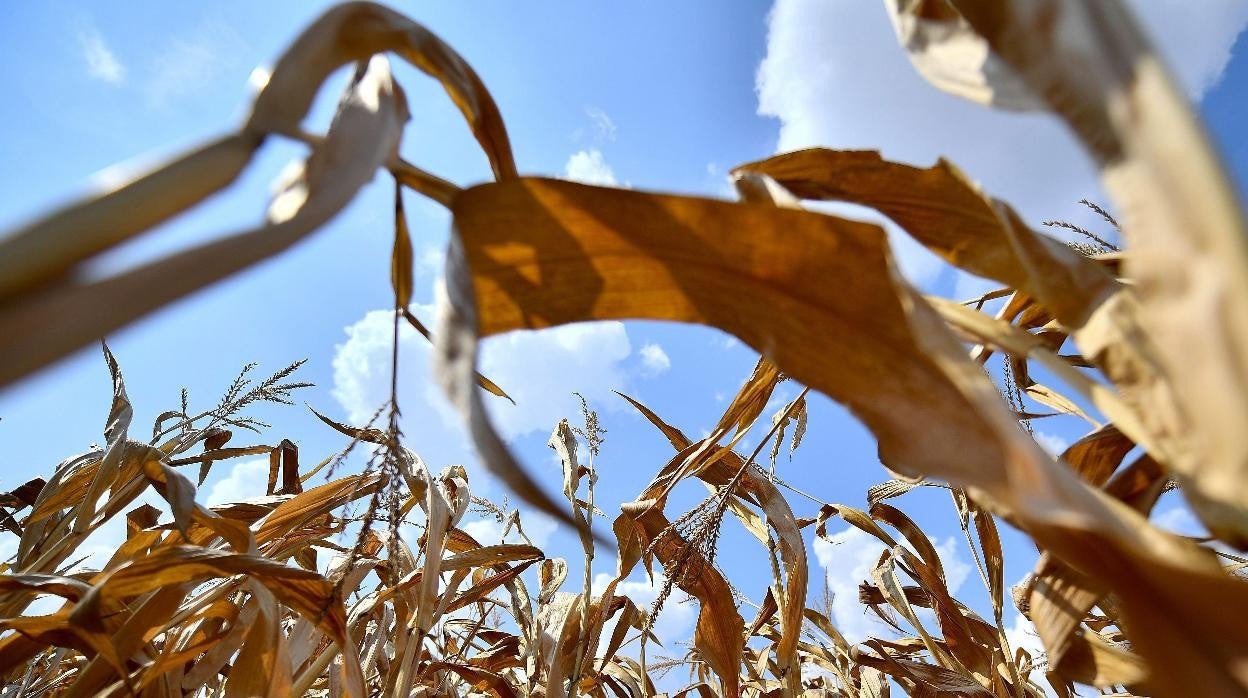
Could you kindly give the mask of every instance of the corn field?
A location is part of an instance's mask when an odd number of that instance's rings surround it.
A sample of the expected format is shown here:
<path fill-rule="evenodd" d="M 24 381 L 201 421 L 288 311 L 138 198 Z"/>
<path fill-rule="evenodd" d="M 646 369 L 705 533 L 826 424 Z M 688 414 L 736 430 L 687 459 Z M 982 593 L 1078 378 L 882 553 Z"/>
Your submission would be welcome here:
<path fill-rule="evenodd" d="M 586 559 L 584 580 L 568 578 L 568 562 L 531 545 L 517 509 L 473 495 L 464 467 L 427 463 L 403 439 L 396 349 L 389 400 L 367 425 L 320 419 L 344 439 L 341 453 L 305 454 L 247 413 L 258 403 L 292 403 L 302 386 L 295 364 L 262 379 L 245 370 L 213 407 L 165 406 L 149 437 L 134 417 L 118 360 L 102 346 L 114 393 L 100 444 L 0 497 L 0 534 L 18 538 L 17 553 L 0 567 L 0 696 L 651 696 L 671 668 L 689 668 L 688 685 L 670 695 L 1029 698 L 1094 690 L 1117 696 L 1248 696 L 1248 441 L 1248 237 L 1239 203 L 1199 122 L 1120 0 L 883 0 L 915 69 L 936 88 L 997 109 L 1052 112 L 1080 139 L 1122 221 L 1093 205 L 1126 241 L 1121 250 L 1082 228 L 1087 242 L 1070 246 L 1036 230 L 949 161 L 926 167 L 891 161 L 872 151 L 806 149 L 735 167 L 736 202 L 521 176 L 500 110 L 469 62 L 427 29 L 391 9 L 363 1 L 336 6 L 303 30 L 274 64 L 243 125 L 103 193 L 75 202 L 0 238 L 0 386 L 12 383 L 174 301 L 283 252 L 327 223 L 379 174 L 394 181 L 392 282 L 394 337 L 409 324 L 432 343 L 439 383 L 462 416 L 481 460 L 520 500 L 577 531 Z M 640 401 L 623 396 L 672 446 L 645 489 L 615 513 L 593 503 L 604 424 L 590 407 L 551 427 L 550 446 L 563 464 L 562 498 L 549 496 L 492 425 L 485 402 L 509 396 L 477 368 L 478 342 L 493 335 L 585 321 L 636 319 L 702 324 L 733 334 L 760 356 L 705 438 L 694 438 Z M 279 185 L 262 224 L 106 277 L 82 273 L 93 260 L 230 186 L 268 138 L 306 145 L 304 167 Z M 884 467 L 865 510 L 824 501 L 811 517 L 767 467 L 764 449 L 797 448 L 806 430 L 808 390 L 843 404 L 875 437 Z M 406 61 L 439 82 L 489 160 L 494 180 L 464 189 L 398 155 L 410 107 L 389 61 Z M 857 600 L 897 633 L 851 644 L 809 591 L 811 562 L 803 531 L 825 536 L 829 522 L 845 522 L 885 545 Z M 998 289 L 967 302 L 922 294 L 902 277 L 882 227 L 808 209 L 807 202 L 843 202 L 876 209 L 949 265 L 997 282 Z M 903 509 L 906 493 L 921 486 L 947 489 L 993 611 L 985 618 L 955 597 L 932 540 Z M 407 189 L 446 207 L 454 220 L 437 323 L 429 329 L 411 313 L 414 246 L 401 195 Z M 734 517 L 767 548 L 773 580 L 749 605 L 715 561 L 720 527 Z M 207 507 L 197 493 L 214 464 L 267 455 L 269 478 L 258 498 Z M 1021 397 L 1090 422 L 1088 433 L 1055 458 L 1033 439 Z M 684 658 L 655 650 L 654 622 L 676 593 L 696 601 L 697 625 Z M 1159 529 L 1147 517 L 1163 492 L 1177 489 L 1212 536 L 1192 539 Z M 325 79 L 343 65 L 356 67 L 326 133 L 310 133 L 301 125 Z M 1039 550 L 1026 582 L 1007 585 L 999 526 L 1023 531 Z M 128 536 L 97 571 L 75 567 L 83 540 L 120 516 Z M 1036 625 L 1043 655 L 1010 646 L 1003 619 L 1012 606 Z M 482 543 L 462 529 L 467 516 L 493 517 L 521 542 Z M 616 592 L 642 568 L 667 580 L 654 604 Z M 708 498 L 686 512 L 667 504 L 678 482 L 705 482 Z M 606 589 L 591 589 L 589 565 L 596 553 L 620 560 Z M 785 380 L 802 391 L 773 416 L 764 409 Z M 744 434 L 770 418 L 768 437 L 747 450 Z M 994 356 L 1007 367 L 1000 390 L 986 367 Z M 243 432 L 263 433 L 264 445 L 240 445 Z M 33 601 L 51 596 L 51 612 L 31 613 Z M 1107 421 L 1089 419 L 1078 403 L 1092 404 Z M 346 466 L 353 451 L 367 462 L 356 473 Z M 1037 370 L 1062 382 L 1050 387 L 1032 379 Z M 137 503 L 154 491 L 164 506 Z"/>

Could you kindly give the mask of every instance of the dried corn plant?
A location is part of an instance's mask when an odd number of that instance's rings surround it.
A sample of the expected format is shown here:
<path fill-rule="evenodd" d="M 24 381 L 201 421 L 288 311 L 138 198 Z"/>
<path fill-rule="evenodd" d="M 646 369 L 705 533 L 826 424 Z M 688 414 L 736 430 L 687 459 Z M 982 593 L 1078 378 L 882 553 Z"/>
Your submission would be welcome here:
<path fill-rule="evenodd" d="M 641 612 L 625 598 L 615 599 L 607 608 L 558 592 L 567 564 L 547 558 L 525 538 L 517 513 L 477 500 L 519 530 L 518 543 L 481 544 L 459 527 L 473 499 L 462 467 L 452 466 L 435 475 L 412 453 L 398 471 L 405 484 L 397 489 L 384 467 L 310 486 L 309 481 L 342 459 L 334 455 L 302 473 L 295 444 L 233 446 L 224 422 L 251 425 L 237 412 L 256 400 L 286 402 L 290 391 L 304 385 L 282 381 L 294 366 L 252 386 L 236 380 L 218 407 L 195 416 L 183 408 L 160 415 L 150 444 L 129 438 L 131 408 L 117 364 L 105 350 L 115 387 L 103 447 L 63 462 L 48 480 L 34 480 L 0 497 L 6 529 L 20 537 L 19 550 L 0 578 L 4 601 L 0 669 L 6 677 L 3 695 L 443 695 L 485 691 L 497 695 L 532 695 L 567 679 L 571 666 L 558 664 L 573 641 L 606 651 L 586 654 L 579 680 L 585 686 L 628 686 L 629 696 L 646 694 L 635 663 L 617 654 L 627 631 L 640 625 Z M 196 502 L 196 486 L 180 469 L 198 465 L 201 482 L 215 463 L 266 454 L 271 464 L 264 496 L 208 508 Z M 85 569 L 72 557 L 84 538 L 124 511 L 128 536 L 99 569 Z M 400 516 L 423 527 L 418 544 L 412 547 L 378 501 L 387 490 L 401 493 Z M 378 454 L 388 454 L 390 432 L 330 423 L 353 437 L 347 447 L 370 441 Z M 540 595 L 532 598 L 521 575 L 540 561 Z M 60 602 L 57 611 L 36 615 L 24 612 L 40 596 Z M 150 504 L 132 505 L 150 488 L 162 498 L 169 520 Z M 591 608 L 597 631 L 582 635 L 577 608 Z M 603 622 L 615 618 L 611 637 L 599 643 Z M 364 505 L 364 516 L 353 515 L 352 504 Z"/>
<path fill-rule="evenodd" d="M 406 319 L 435 344 L 440 381 L 465 418 L 482 461 L 522 499 L 580 530 L 588 569 L 597 544 L 616 546 L 620 567 L 602 593 L 561 591 L 568 565 L 523 542 L 482 546 L 457 527 L 473 501 L 462 467 L 434 472 L 402 445 L 397 400 L 382 407 L 387 427 L 330 425 L 371 447 L 370 467 L 306 491 L 293 445 L 229 447 L 230 427 L 259 427 L 238 414 L 248 400 L 286 400 L 287 376 L 231 390 L 218 408 L 193 417 L 187 405 L 161 416 L 150 444 L 128 438 L 131 409 L 113 359 L 114 399 L 102 449 L 67 460 L 51 476 L 4 495 L 4 526 L 22 540 L 0 583 L 0 663 L 6 694 L 281 695 L 651 695 L 651 674 L 687 664 L 694 680 L 681 694 L 886 696 L 895 687 L 916 695 L 1028 697 L 1088 684 L 1124 695 L 1248 694 L 1248 591 L 1235 550 L 1248 544 L 1248 238 L 1242 213 L 1207 138 L 1121 1 L 883 0 L 917 70 L 938 88 L 992 107 L 1053 112 L 1081 139 L 1121 217 L 1122 250 L 1093 235 L 1075 248 L 1036 231 L 947 161 L 920 168 L 863 151 L 804 150 L 737 167 L 738 202 L 614 189 L 519 175 L 499 109 L 467 62 L 427 30 L 385 7 L 358 2 L 333 8 L 304 31 L 278 61 L 243 127 L 102 195 L 77 202 L 2 239 L 0 253 L 0 383 L 8 383 L 172 301 L 286 249 L 336 215 L 379 170 L 451 210 L 454 223 L 437 330 L 431 333 L 410 314 L 412 247 L 398 196 L 392 269 L 396 325 Z M 693 440 L 634 400 L 676 453 L 613 522 L 612 538 L 593 528 L 595 466 L 578 464 L 576 431 L 561 423 L 550 441 L 564 462 L 564 504 L 535 485 L 489 422 L 481 393 L 507 394 L 475 370 L 478 340 L 512 330 L 602 319 L 657 319 L 709 325 L 736 335 L 763 357 L 707 438 Z M 867 511 L 820 501 L 817 516 L 797 518 L 773 467 L 785 429 L 806 430 L 805 400 L 793 401 L 772 419 L 772 470 L 736 450 L 783 379 L 841 402 L 873 432 L 891 480 L 869 492 Z M 97 281 L 80 272 L 96 257 L 229 186 L 267 137 L 297 139 L 311 152 L 273 201 L 265 224 Z M 389 70 L 391 53 L 439 80 L 491 162 L 495 181 L 463 190 L 397 155 L 409 106 Z M 886 545 L 859 596 L 897 635 L 852 645 L 808 599 L 807 526 L 820 535 L 835 516 Z M 804 209 L 804 200 L 847 202 L 876 209 L 949 264 L 1002 285 L 970 304 L 922 295 L 900 277 L 882 228 Z M 920 526 L 888 500 L 922 484 L 948 487 L 993 609 L 985 619 L 951 596 L 940 560 Z M 206 509 L 178 467 L 262 452 L 273 458 L 266 499 Z M 747 625 L 742 595 L 714 564 L 717 532 L 729 513 L 763 544 L 774 577 Z M 1009 596 L 1043 639 L 1043 658 L 1010 647 L 1002 622 L 1006 593 L 998 521 L 1027 533 L 1042 551 L 1031 576 Z M 673 586 L 697 601 L 700 615 L 686 657 L 647 662 L 645 639 Z M 80 541 L 151 488 L 166 502 L 169 522 L 148 505 L 127 511 L 128 537 L 101 571 L 78 571 L 69 561 Z M 1089 421 L 1089 433 L 1055 459 L 1027 431 L 1028 402 Z M 1147 515 L 1165 488 L 1178 488 L 1213 536 L 1195 541 L 1154 528 Z M 315 92 L 333 69 L 358 66 L 325 135 L 301 128 Z M 658 561 L 671 585 L 650 609 L 615 593 L 630 572 Z M 666 513 L 673 488 L 689 479 L 704 482 L 711 496 L 689 513 Z M 330 540 L 349 528 L 353 501 L 366 512 L 350 546 Z M 588 409 L 580 435 L 595 456 L 601 434 Z M 64 599 L 52 614 L 23 613 L 38 595 Z M 985 371 L 995 354 L 1005 366 L 1004 397 Z M 414 548 L 398 534 L 409 518 L 424 528 Z M 1032 377 L 1038 366 L 1062 385 L 1044 386 Z M 512 525 L 515 513 L 477 500 Z M 997 314 L 982 311 L 988 298 L 1005 299 Z M 536 598 L 523 578 L 536 567 Z M 322 568 L 316 550 L 335 553 Z"/>

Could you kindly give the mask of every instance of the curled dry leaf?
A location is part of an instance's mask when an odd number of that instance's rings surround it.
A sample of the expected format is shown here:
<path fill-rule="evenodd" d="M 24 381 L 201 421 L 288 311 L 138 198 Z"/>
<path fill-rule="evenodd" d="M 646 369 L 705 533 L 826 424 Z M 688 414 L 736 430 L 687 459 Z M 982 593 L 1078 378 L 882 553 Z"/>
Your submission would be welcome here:
<path fill-rule="evenodd" d="M 1202 128 L 1135 19 L 1118 0 L 1101 3 L 1015 1 L 994 9 L 958 0 L 951 20 L 974 30 L 977 46 L 990 48 L 993 60 L 1009 66 L 1010 72 L 984 78 L 1013 92 L 1022 90 L 1066 121 L 1101 169 L 1103 184 L 1118 205 L 1129 247 L 1122 266 L 1137 288 L 1139 306 L 1115 307 L 1105 313 L 1107 320 L 1078 340 L 1090 357 L 1102 354 L 1109 373 L 1153 419 L 1149 425 L 1159 440 L 1173 445 L 1165 452 L 1201 517 L 1214 533 L 1240 548 L 1248 544 L 1248 497 L 1239 485 L 1248 471 L 1248 434 L 1238 427 L 1248 416 L 1248 233 L 1235 192 Z M 1124 322 L 1123 314 L 1139 332 L 1125 337 L 1112 326 Z M 1135 344 L 1137 356 L 1121 350 L 1125 343 Z"/>
<path fill-rule="evenodd" d="M 400 130 L 408 115 L 405 99 L 390 77 L 385 59 L 374 55 L 391 50 L 439 81 L 470 124 L 499 178 L 513 177 L 516 172 L 506 131 L 495 103 L 474 71 L 456 52 L 422 26 L 383 6 L 357 1 L 333 8 L 302 33 L 277 61 L 242 131 L 201 147 L 114 190 L 63 209 L 14 233 L 0 244 L 0 308 L 0 327 L 5 335 L 23 339 L 0 347 L 0 384 L 5 384 L 163 305 L 290 247 L 338 212 L 379 168 L 396 161 Z M 189 208 L 233 182 L 269 132 L 302 138 L 300 125 L 321 85 L 334 69 L 354 61 L 376 64 L 349 89 L 329 134 L 315 141 L 301 183 L 280 197 L 266 226 L 180 253 L 116 277 L 83 284 L 70 275 L 75 266 Z M 400 181 L 416 181 L 421 191 L 447 189 L 427 186 L 432 179 L 411 166 L 398 168 Z M 37 318 L 69 313 L 81 320 L 50 333 Z"/>
<path fill-rule="evenodd" d="M 86 343 L 180 297 L 285 250 L 327 222 L 343 208 L 396 150 L 408 111 L 402 91 L 393 82 L 387 60 L 377 56 L 346 92 L 326 138 L 312 151 L 299 177 L 274 199 L 266 225 L 205 244 L 121 274 L 92 282 L 70 279 L 43 290 L 4 298 L 0 310 L 0 333 L 17 339 L 0 346 L 0 383 L 6 383 Z M 179 162 L 147 177 L 163 184 L 126 197 L 129 210 L 144 208 L 148 199 L 159 199 L 167 188 L 176 190 L 182 187 Z M 22 234 L 7 246 L 65 225 L 55 218 Z M 95 216 L 107 204 L 95 201 L 71 210 L 74 215 Z M 76 322 L 56 329 L 48 326 L 41 317 L 78 317 Z M 92 225 L 107 229 L 110 218 L 102 218 Z M 194 193 L 199 199 L 211 192 L 198 190 Z M 119 210 L 112 217 L 127 215 Z"/>
<path fill-rule="evenodd" d="M 970 362 L 937 313 L 896 276 L 881 229 L 802 211 L 615 190 L 548 180 L 523 179 L 466 189 L 455 205 L 456 236 L 448 276 L 452 309 L 473 308 L 451 318 L 463 342 L 444 345 L 443 356 L 462 362 L 450 381 L 468 385 L 476 330 L 483 336 L 523 327 L 534 328 L 590 319 L 650 318 L 705 323 L 730 332 L 766 353 L 786 374 L 845 403 L 878 436 L 882 461 L 898 472 L 937 477 L 976 489 L 1041 542 L 1077 566 L 1098 572 L 1122 596 L 1126 617 L 1170 606 L 1180 618 L 1213 598 L 1232 607 L 1245 601 L 1242 588 L 1201 551 L 1153 528 L 1137 514 L 1094 492 L 1025 437 L 980 369 Z M 1231 631 L 1205 610 L 1200 612 L 1220 632 L 1172 629 L 1196 645 Z M 1178 573 L 1209 594 L 1198 603 L 1165 580 Z M 1140 650 L 1162 661 L 1168 651 L 1143 643 Z M 1215 665 L 1232 655 L 1217 651 L 1204 655 Z M 818 282 L 830 274 L 842 281 L 836 288 Z M 520 472 L 507 454 L 500 469 Z M 1121 572 L 1106 569 L 1111 559 Z"/>

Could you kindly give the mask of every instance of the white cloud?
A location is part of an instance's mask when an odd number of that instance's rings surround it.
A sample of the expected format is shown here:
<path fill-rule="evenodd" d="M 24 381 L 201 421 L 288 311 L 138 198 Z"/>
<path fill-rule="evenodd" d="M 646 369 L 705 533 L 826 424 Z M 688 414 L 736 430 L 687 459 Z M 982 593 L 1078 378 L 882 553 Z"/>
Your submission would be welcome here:
<path fill-rule="evenodd" d="M 1033 225 L 1051 217 L 1089 224 L 1099 231 L 1105 227 L 1075 202 L 1084 197 L 1104 201 L 1092 166 L 1060 122 L 1046 115 L 997 112 L 940 92 L 920 78 L 899 46 L 882 3 L 857 0 L 777 0 L 770 15 L 766 57 L 756 73 L 760 114 L 780 119 L 778 151 L 818 145 L 850 149 L 879 149 L 887 157 L 927 167 L 945 155 L 992 193 L 1014 204 Z M 1142 15 L 1144 23 L 1165 41 L 1161 48 L 1192 95 L 1199 95 L 1216 81 L 1227 63 L 1231 44 L 1248 21 L 1248 4 L 1238 0 L 1213 0 L 1197 4 L 1179 0 L 1137 0 L 1131 3 Z M 920 285 L 936 280 L 942 266 L 923 258 L 916 245 L 901 245 L 897 253 L 904 272 Z"/>
<path fill-rule="evenodd" d="M 243 39 L 233 28 L 218 22 L 203 22 L 188 35 L 170 38 L 160 47 L 152 60 L 153 71 L 145 86 L 147 101 L 153 107 L 164 107 L 175 99 L 195 94 L 201 91 L 237 63 L 245 48 Z"/>
<path fill-rule="evenodd" d="M 404 322 L 399 327 L 400 354 L 400 403 L 403 414 L 402 427 L 409 446 L 418 453 L 435 473 L 449 464 L 470 464 L 472 459 L 468 440 L 459 418 L 433 379 L 430 370 L 431 349 L 427 341 Z M 357 426 L 363 426 L 389 397 L 392 330 L 392 311 L 376 310 L 367 313 L 357 322 L 345 328 L 347 340 L 336 348 L 333 363 L 334 386 L 332 394 L 345 412 L 345 421 Z M 428 322 L 432 314 L 432 306 L 412 305 L 413 312 Z M 470 482 L 475 488 L 481 484 L 474 477 Z"/>
<path fill-rule="evenodd" d="M 504 541 L 502 536 L 503 524 L 493 518 L 479 518 L 462 525 L 463 530 L 483 545 L 492 545 L 502 542 L 518 544 L 524 542 L 513 527 Z M 558 525 L 555 519 L 536 511 L 521 509 L 520 521 L 525 534 L 536 547 L 544 549 Z"/>
<path fill-rule="evenodd" d="M 1174 498 L 1167 506 L 1157 508 L 1150 517 L 1153 524 L 1163 529 L 1179 535 L 1195 538 L 1210 538 L 1211 534 L 1207 528 L 1181 498 L 1181 494 L 1169 495 Z M 1240 552 L 1218 540 L 1211 540 L 1205 546 L 1226 555 L 1239 556 Z"/>
<path fill-rule="evenodd" d="M 1204 0 L 1198 4 L 1180 0 L 1134 0 L 1129 3 L 1137 14 L 1191 98 L 1198 100 L 1219 81 L 1231 57 L 1231 51 L 1237 37 L 1248 25 L 1248 4 L 1238 0 Z"/>
<path fill-rule="evenodd" d="M 496 400 L 489 402 L 496 423 L 506 438 L 514 438 L 534 432 L 548 432 L 562 418 L 580 415 L 579 402 L 571 393 L 580 391 L 590 402 L 618 406 L 618 398 L 610 394 L 612 390 L 626 390 L 628 381 L 623 362 L 630 356 L 631 348 L 626 330 L 622 322 L 602 322 L 567 325 L 540 331 L 518 331 L 484 341 L 480 366 L 482 372 L 497 382 L 515 399 L 518 407 Z"/>
<path fill-rule="evenodd" d="M 1204 526 L 1189 509 L 1181 504 L 1177 504 L 1168 508 L 1155 511 L 1152 517 L 1152 522 L 1159 527 L 1181 535 L 1197 537 L 1210 535 Z"/>
<path fill-rule="evenodd" d="M 676 587 L 665 602 L 654 627 L 654 632 L 663 646 L 662 650 L 651 647 L 646 652 L 652 657 L 657 655 L 680 656 L 684 653 L 675 643 L 688 641 L 700 607 L 696 600 L 685 601 L 688 595 Z M 665 579 L 661 571 L 656 570 L 653 584 L 642 569 L 631 578 L 623 581 L 616 587 L 615 594 L 628 597 L 642 609 L 648 611 L 662 589 Z M 606 573 L 597 573 L 590 588 L 594 594 L 601 594 L 614 575 Z M 604 629 L 603 638 L 610 637 L 610 632 Z"/>
<path fill-rule="evenodd" d="M 1006 628 L 1006 634 L 1012 653 L 1022 647 L 1030 656 L 1035 666 L 1030 675 L 1031 680 L 1042 686 L 1047 685 L 1044 679 L 1045 665 L 1042 660 L 1045 656 L 1043 644 L 1033 623 L 1020 614 L 1016 614 L 1011 625 Z"/>
<path fill-rule="evenodd" d="M 835 624 L 852 644 L 871 636 L 890 636 L 891 630 L 874 616 L 858 599 L 858 587 L 861 581 L 872 579 L 871 572 L 885 547 L 883 543 L 857 528 L 850 527 L 828 536 L 828 540 L 817 538 L 814 544 L 815 555 L 827 576 L 829 590 L 833 595 L 832 605 Z M 955 595 L 969 574 L 971 567 L 962 555 L 956 540 L 950 537 L 935 546 L 945 571 L 950 593 Z M 924 613 L 924 623 L 931 623 L 932 617 Z"/>
<path fill-rule="evenodd" d="M 612 141 L 616 140 L 617 130 L 616 125 L 606 112 L 599 108 L 590 106 L 585 109 L 586 114 L 594 124 L 596 131 L 596 138 L 599 140 Z"/>
<path fill-rule="evenodd" d="M 125 82 L 126 68 L 117 58 L 97 28 L 90 24 L 84 23 L 79 29 L 77 36 L 87 68 L 88 75 L 103 82 L 115 85 L 119 85 Z"/>
<path fill-rule="evenodd" d="M 381 391 L 390 365 L 380 360 L 392 340 L 392 315 L 390 311 L 374 310 L 367 313 L 353 325 L 343 328 L 348 338 L 344 344 L 337 345 L 333 361 L 334 379 L 333 395 L 346 411 L 347 419 L 357 425 L 365 422 L 386 399 L 386 394 Z M 409 349 L 409 339 L 416 333 L 409 327 L 400 326 L 399 338 L 404 349 Z M 428 315 L 429 306 L 413 305 L 414 313 Z M 408 363 L 406 353 L 401 353 L 400 363 Z"/>
<path fill-rule="evenodd" d="M 127 538 L 126 513 L 143 505 L 153 506 L 159 511 L 158 520 L 165 522 L 173 520 L 169 504 L 152 488 L 148 487 L 122 511 L 94 530 L 65 562 L 81 561 L 74 570 L 102 568 Z M 200 489 L 196 494 L 196 501 L 209 506 L 255 498 L 264 496 L 269 467 L 267 457 L 242 460 L 217 462 L 217 468 L 230 467 L 229 474 L 206 491 Z M 17 538 L 6 535 L 0 538 L 0 562 L 15 553 Z M 194 472 L 182 473 L 193 478 Z M 60 607 L 58 602 L 53 608 Z"/>
<path fill-rule="evenodd" d="M 125 513 L 144 504 L 151 505 L 160 511 L 159 518 L 164 521 L 172 520 L 168 503 L 153 489 L 149 487 L 144 490 L 124 511 L 116 515 L 99 527 L 94 529 L 65 562 L 69 563 L 84 557 L 74 570 L 99 569 L 105 566 L 116 551 L 127 538 L 127 531 Z"/>
<path fill-rule="evenodd" d="M 670 369 L 671 365 L 670 359 L 662 347 L 656 343 L 647 343 L 641 347 L 639 351 L 645 371 L 648 375 L 655 376 L 665 372 Z"/>
<path fill-rule="evenodd" d="M 727 350 L 735 349 L 742 344 L 736 336 L 721 331 L 719 335 L 712 338 L 712 342 L 721 348 Z"/>
<path fill-rule="evenodd" d="M 19 541 L 18 537 L 10 532 L 0 532 L 0 562 L 8 562 L 16 554 Z"/>
<path fill-rule="evenodd" d="M 1070 445 L 1069 439 L 1056 435 L 1041 431 L 1035 431 L 1034 437 L 1038 444 L 1050 455 L 1056 457 L 1060 456 Z"/>
<path fill-rule="evenodd" d="M 605 161 L 601 152 L 597 148 L 584 149 L 573 154 L 566 163 L 564 175 L 567 179 L 588 184 L 599 185 L 616 186 L 618 182 L 612 169 Z"/>
<path fill-rule="evenodd" d="M 430 245 L 426 245 L 416 257 L 414 267 L 415 274 L 422 278 L 435 278 L 440 276 L 445 266 L 445 248 Z"/>
<path fill-rule="evenodd" d="M 579 416 L 581 406 L 572 393 L 581 392 L 591 404 L 616 408 L 618 401 L 609 391 L 628 389 L 628 377 L 624 364 L 633 352 L 624 326 L 620 321 L 568 325 L 541 331 L 521 331 L 487 339 L 482 344 L 480 371 L 506 390 L 516 404 L 490 396 L 486 403 L 501 434 L 508 440 L 550 431 L 561 418 Z M 470 466 L 475 463 L 462 422 L 433 379 L 430 367 L 431 345 L 404 323 L 400 328 L 400 402 L 408 444 L 435 470 L 454 462 Z M 389 397 L 392 318 L 390 311 L 376 310 L 345 329 L 348 338 L 334 353 L 334 396 L 345 411 L 349 422 L 364 424 Z M 413 305 L 413 312 L 427 321 L 432 315 L 432 306 Z M 482 485 L 484 474 L 473 471 L 474 488 Z"/>
<path fill-rule="evenodd" d="M 230 467 L 229 475 L 213 484 L 206 497 L 201 499 L 205 506 L 213 506 L 247 500 L 265 496 L 270 465 L 267 457 L 236 461 L 231 465 L 230 461 L 218 462 L 215 467 L 219 468 L 223 466 Z"/>

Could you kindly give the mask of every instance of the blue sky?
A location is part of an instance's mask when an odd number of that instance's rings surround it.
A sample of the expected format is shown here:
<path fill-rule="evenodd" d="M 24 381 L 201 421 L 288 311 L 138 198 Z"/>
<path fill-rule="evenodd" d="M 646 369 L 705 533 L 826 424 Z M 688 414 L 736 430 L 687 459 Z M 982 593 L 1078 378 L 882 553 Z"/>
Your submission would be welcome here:
<path fill-rule="evenodd" d="M 881 4 L 859 0 L 779 0 L 769 3 L 476 3 L 402 3 L 395 6 L 440 34 L 475 66 L 501 106 L 521 171 L 637 188 L 729 196 L 724 173 L 736 164 L 805 145 L 882 149 L 887 157 L 925 165 L 945 155 L 1034 223 L 1057 217 L 1095 225 L 1077 199 L 1104 200 L 1090 165 L 1057 123 L 1043 116 L 994 113 L 937 92 L 918 78 L 897 46 Z M 247 111 L 249 78 L 319 13 L 322 3 L 131 3 L 117 6 L 60 1 L 0 7 L 0 90 L 8 96 L 0 121 L 0 231 L 236 125 Z M 380 176 L 340 217 L 296 249 L 146 318 L 108 339 L 125 372 L 139 430 L 189 388 L 193 405 L 213 404 L 239 367 L 252 360 L 271 370 L 306 357 L 302 378 L 317 383 L 301 399 L 341 420 L 361 420 L 385 398 L 388 381 L 389 306 L 390 182 Z M 712 425 L 756 358 L 746 348 L 714 330 L 657 323 L 607 323 L 496 338 L 486 343 L 482 369 L 518 399 L 519 406 L 491 401 L 500 426 L 535 474 L 557 491 L 560 477 L 545 441 L 560 416 L 577 416 L 571 391 L 581 391 L 602 414 L 609 435 L 600 460 L 599 505 L 612 517 L 671 455 L 665 441 L 610 391 L 626 390 L 695 438 Z M 1206 119 L 1244 193 L 1248 177 L 1248 47 L 1242 39 L 1248 8 L 1241 0 L 1136 0 L 1135 5 Z M 89 348 L 0 393 L 0 490 L 16 485 L 100 440 L 109 397 L 108 374 L 97 350 Z M 779 475 L 826 501 L 862 506 L 867 487 L 884 479 L 870 436 L 836 404 L 813 397 L 808 438 L 792 460 L 781 459 Z M 302 147 L 273 139 L 235 186 L 184 217 L 98 261 L 101 275 L 253 223 L 264 214 L 270 183 Z M 414 112 L 402 152 L 410 161 L 464 185 L 488 178 L 488 166 L 457 113 L 432 82 L 404 65 L 396 67 Z M 410 446 L 434 466 L 467 462 L 476 491 L 498 498 L 503 492 L 474 463 L 464 436 L 429 377 L 424 340 L 404 337 L 401 401 Z M 876 548 L 855 533 L 837 533 L 837 545 L 817 544 L 811 563 L 824 566 L 838 598 L 837 620 L 855 633 L 873 629 L 852 599 Z M 945 492 L 911 492 L 899 504 L 922 522 L 966 582 L 963 597 L 985 608 Z M 418 255 L 417 313 L 429 316 L 449 222 L 439 207 L 411 196 L 406 200 Z M 906 274 L 924 289 L 964 299 L 986 287 L 898 237 L 897 250 Z M 342 441 L 301 407 L 260 412 L 275 428 L 264 441 L 295 440 L 310 463 L 338 449 Z M 756 601 L 768 581 L 765 550 L 730 521 L 722 540 L 719 564 Z M 256 462 L 219 463 L 200 499 L 263 495 Z M 551 554 L 569 556 L 573 579 L 580 579 L 576 538 L 535 517 L 533 525 Z M 1057 449 L 1088 429 L 1075 418 L 1056 418 L 1036 424 L 1043 441 Z M 1034 562 L 1034 551 L 1020 535 L 1007 533 L 1007 581 L 1018 581 Z M 345 73 L 331 78 L 309 123 L 314 131 L 326 125 Z M 692 608 L 675 606 L 659 628 L 671 640 L 691 632 Z M 1170 498 L 1157 515 L 1168 525 L 1191 531 L 1191 517 Z M 691 483 L 670 505 L 675 514 L 706 494 Z M 614 573 L 613 555 L 600 553 L 595 573 Z M 811 515 L 818 506 L 794 496 L 797 515 Z M 774 409 L 799 390 L 786 383 Z M 850 215 L 877 220 L 870 212 L 842 207 Z"/>

